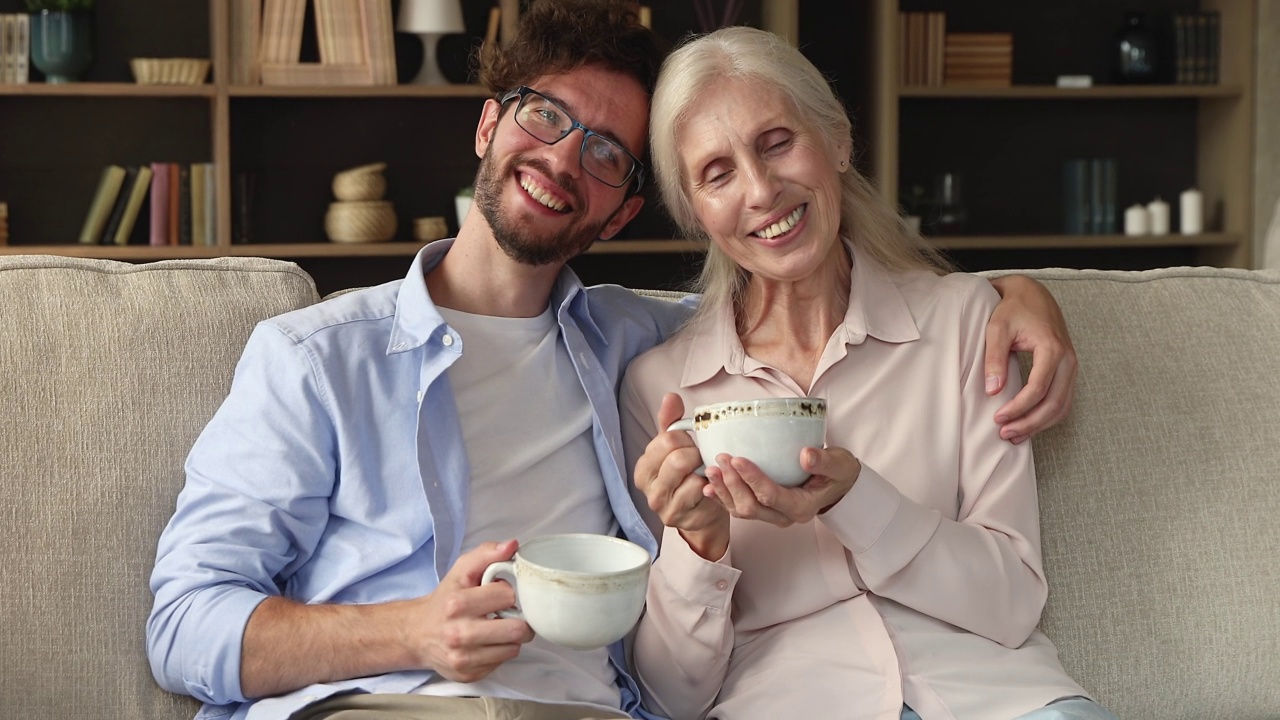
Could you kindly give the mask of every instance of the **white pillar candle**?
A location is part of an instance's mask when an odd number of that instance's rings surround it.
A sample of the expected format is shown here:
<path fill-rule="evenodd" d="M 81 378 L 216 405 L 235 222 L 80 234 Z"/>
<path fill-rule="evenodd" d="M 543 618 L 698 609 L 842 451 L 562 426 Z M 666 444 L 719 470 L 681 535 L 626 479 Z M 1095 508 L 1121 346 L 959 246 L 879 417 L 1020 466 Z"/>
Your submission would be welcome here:
<path fill-rule="evenodd" d="M 1128 236 L 1147 235 L 1149 224 L 1148 211 L 1142 204 L 1135 204 L 1126 209 L 1124 216 L 1124 233 Z"/>
<path fill-rule="evenodd" d="M 1158 197 L 1147 205 L 1147 210 L 1149 217 L 1149 230 L 1152 235 L 1162 235 L 1169 234 L 1170 230 L 1170 208 L 1169 204 Z"/>
<path fill-rule="evenodd" d="M 1203 227 L 1203 197 L 1200 191 L 1192 188 L 1180 193 L 1180 232 L 1185 235 L 1201 234 Z"/>

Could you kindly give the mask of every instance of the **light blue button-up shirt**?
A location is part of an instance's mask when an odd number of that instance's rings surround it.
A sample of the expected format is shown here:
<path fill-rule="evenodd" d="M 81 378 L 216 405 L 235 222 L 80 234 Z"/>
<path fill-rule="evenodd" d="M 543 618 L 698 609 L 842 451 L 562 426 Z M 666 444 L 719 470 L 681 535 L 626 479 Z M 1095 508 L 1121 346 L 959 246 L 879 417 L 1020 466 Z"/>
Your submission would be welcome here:
<path fill-rule="evenodd" d="M 147 625 L 148 656 L 159 685 L 207 703 L 197 718 L 284 718 L 312 701 L 342 692 L 405 693 L 432 678 L 430 671 L 404 672 L 312 686 L 278 697 L 248 702 L 240 689 L 241 640 L 250 614 L 269 595 L 283 595 L 308 603 L 374 603 L 419 597 L 432 592 L 460 554 L 468 509 L 469 465 L 446 369 L 460 356 L 461 343 L 429 298 L 423 274 L 441 260 L 453 242 L 446 239 L 423 248 L 405 279 L 348 294 L 259 323 L 248 341 L 226 400 L 197 440 L 186 462 L 187 482 L 160 542 L 150 585 L 156 599 Z M 631 499 L 621 443 L 615 388 L 629 361 L 667 336 L 687 317 L 691 307 L 637 296 L 618 286 L 583 287 L 571 270 L 563 270 L 550 298 L 566 346 L 593 410 L 593 443 L 611 507 L 624 536 L 656 554 L 657 544 Z M 620 643 L 611 648 L 625 711 L 642 718 L 637 688 L 626 669 Z"/>

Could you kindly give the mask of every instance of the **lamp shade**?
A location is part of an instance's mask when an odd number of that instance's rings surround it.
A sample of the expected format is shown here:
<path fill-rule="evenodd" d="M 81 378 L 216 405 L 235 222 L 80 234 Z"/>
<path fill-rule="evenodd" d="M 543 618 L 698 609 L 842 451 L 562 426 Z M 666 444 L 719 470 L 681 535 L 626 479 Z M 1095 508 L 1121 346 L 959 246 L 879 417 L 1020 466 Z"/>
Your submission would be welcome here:
<path fill-rule="evenodd" d="M 460 3 L 456 0 L 401 0 L 398 19 L 397 30 L 410 33 L 460 33 L 465 31 Z"/>

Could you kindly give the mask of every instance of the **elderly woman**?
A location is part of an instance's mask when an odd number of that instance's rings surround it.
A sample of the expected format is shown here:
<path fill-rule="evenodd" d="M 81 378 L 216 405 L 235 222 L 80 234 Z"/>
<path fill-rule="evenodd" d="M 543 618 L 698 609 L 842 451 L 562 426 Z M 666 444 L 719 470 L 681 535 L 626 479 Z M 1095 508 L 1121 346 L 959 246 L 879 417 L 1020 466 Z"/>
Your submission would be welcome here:
<path fill-rule="evenodd" d="M 664 202 L 686 233 L 709 239 L 699 314 L 678 334 L 631 364 L 621 393 L 624 435 L 636 485 L 666 527 L 634 647 L 637 669 L 649 704 L 674 718 L 1064 718 L 1111 718 L 1060 666 L 1052 643 L 1036 629 L 1048 591 L 1040 554 L 1035 478 L 1030 445 L 1002 441 L 992 415 L 1017 392 L 1018 375 L 995 397 L 985 393 L 983 331 L 999 297 L 984 279 L 947 273 L 929 249 L 904 233 L 896 215 L 851 165 L 851 122 L 823 77 L 801 54 L 768 32 L 731 27 L 694 40 L 673 53 L 663 66 L 652 107 L 652 154 Z M 699 476 L 700 457 L 687 433 L 663 431 L 694 404 L 798 394 L 827 399 L 827 448 L 806 448 L 800 460 L 812 477 L 798 489 L 778 486 L 744 458 L 721 456 Z"/>

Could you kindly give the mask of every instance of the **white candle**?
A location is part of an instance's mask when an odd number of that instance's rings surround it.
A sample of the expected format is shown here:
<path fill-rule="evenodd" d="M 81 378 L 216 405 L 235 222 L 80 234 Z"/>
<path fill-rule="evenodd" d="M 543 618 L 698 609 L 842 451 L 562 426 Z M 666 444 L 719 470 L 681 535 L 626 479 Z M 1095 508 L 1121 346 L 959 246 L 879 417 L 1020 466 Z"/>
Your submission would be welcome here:
<path fill-rule="evenodd" d="M 1134 204 L 1126 209 L 1124 215 L 1124 231 L 1125 235 L 1132 236 L 1145 235 L 1148 231 L 1148 210 L 1140 204 Z"/>
<path fill-rule="evenodd" d="M 1185 235 L 1193 235 L 1201 233 L 1203 229 L 1203 197 L 1200 191 L 1192 188 L 1180 193 L 1180 232 Z"/>
<path fill-rule="evenodd" d="M 1149 217 L 1149 227 L 1151 235 L 1164 235 L 1170 233 L 1170 208 L 1169 204 L 1158 197 L 1147 205 L 1147 210 Z"/>

